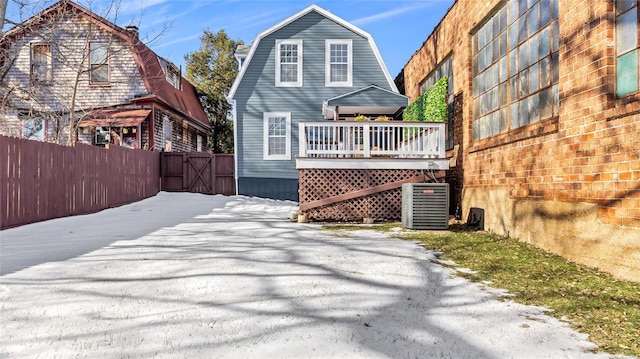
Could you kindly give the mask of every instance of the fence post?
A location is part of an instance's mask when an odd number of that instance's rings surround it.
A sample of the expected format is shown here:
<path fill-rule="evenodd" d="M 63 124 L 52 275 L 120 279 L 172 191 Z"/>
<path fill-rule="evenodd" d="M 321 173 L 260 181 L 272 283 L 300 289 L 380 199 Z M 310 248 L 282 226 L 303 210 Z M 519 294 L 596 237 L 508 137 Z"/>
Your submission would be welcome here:
<path fill-rule="evenodd" d="M 210 194 L 215 195 L 217 192 L 217 160 L 216 162 L 218 155 L 216 154 L 210 154 L 210 159 L 211 163 L 210 166 L 210 171 L 211 185 L 210 185 L 212 193 Z"/>

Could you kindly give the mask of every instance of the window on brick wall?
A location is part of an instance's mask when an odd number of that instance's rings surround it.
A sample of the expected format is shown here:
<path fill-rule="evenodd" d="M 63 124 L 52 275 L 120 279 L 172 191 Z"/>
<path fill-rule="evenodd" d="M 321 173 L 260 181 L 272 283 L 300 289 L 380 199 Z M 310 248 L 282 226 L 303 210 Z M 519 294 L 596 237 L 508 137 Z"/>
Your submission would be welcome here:
<path fill-rule="evenodd" d="M 559 102 L 558 85 L 558 50 L 559 44 L 558 21 L 558 0 L 508 0 L 473 36 L 473 87 L 474 109 L 473 140 L 479 140 L 520 128 L 557 115 Z"/>
<path fill-rule="evenodd" d="M 616 85 L 616 92 L 618 96 L 622 96 L 639 91 L 639 59 L 638 22 L 638 0 L 618 0 L 616 3 L 616 72 L 617 76 Z"/>
<path fill-rule="evenodd" d="M 454 93 L 453 70 L 453 63 L 452 56 L 449 56 L 436 67 L 420 84 L 420 94 L 423 94 L 439 80 L 443 77 L 447 77 L 448 81 L 448 95 L 447 99 L 448 103 L 448 136 L 446 142 L 446 149 L 450 149 L 453 148 L 454 129 L 453 104 L 453 96 L 450 96 Z"/>

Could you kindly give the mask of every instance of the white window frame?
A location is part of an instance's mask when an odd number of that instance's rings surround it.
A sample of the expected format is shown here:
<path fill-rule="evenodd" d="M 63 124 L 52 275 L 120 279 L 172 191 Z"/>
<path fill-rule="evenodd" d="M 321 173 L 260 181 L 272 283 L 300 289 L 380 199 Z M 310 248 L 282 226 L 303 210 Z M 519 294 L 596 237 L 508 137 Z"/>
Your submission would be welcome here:
<path fill-rule="evenodd" d="M 88 60 L 89 64 L 89 77 L 90 85 L 97 85 L 99 86 L 110 85 L 111 72 L 110 57 L 110 48 L 109 43 L 97 41 L 98 42 L 89 42 L 89 56 Z M 103 81 L 96 81 L 94 78 L 94 72 L 100 71 L 102 67 L 106 67 L 106 79 Z M 102 49 L 103 47 L 105 52 L 104 59 L 98 59 L 104 61 L 98 61 L 94 62 L 93 54 L 99 49 Z"/>
<path fill-rule="evenodd" d="M 263 115 L 263 160 L 291 160 L 291 112 L 265 112 Z M 285 154 L 273 155 L 269 155 L 269 118 L 284 117 L 286 120 L 285 147 Z"/>
<path fill-rule="evenodd" d="M 351 39 L 325 39 L 325 87 L 351 87 L 353 80 L 353 47 Z M 348 52 L 347 69 L 347 81 L 331 81 L 331 45 L 347 45 Z"/>
<path fill-rule="evenodd" d="M 276 40 L 276 44 L 275 71 L 275 87 L 303 87 L 303 43 L 302 39 L 287 39 L 285 40 Z M 280 49 L 282 45 L 297 45 L 298 49 L 297 76 L 297 81 L 293 82 L 281 82 L 281 51 Z"/>

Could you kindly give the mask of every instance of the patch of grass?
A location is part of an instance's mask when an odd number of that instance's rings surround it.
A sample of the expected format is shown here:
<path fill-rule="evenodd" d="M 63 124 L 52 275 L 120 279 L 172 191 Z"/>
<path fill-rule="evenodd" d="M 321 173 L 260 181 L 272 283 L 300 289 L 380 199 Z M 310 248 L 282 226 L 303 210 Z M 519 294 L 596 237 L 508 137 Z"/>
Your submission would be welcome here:
<path fill-rule="evenodd" d="M 378 223 L 370 225 L 354 224 L 325 224 L 322 228 L 326 230 L 341 231 L 369 230 L 374 230 L 382 232 L 389 232 L 394 229 L 401 228 L 400 224 L 393 222 L 388 223 Z"/>
<path fill-rule="evenodd" d="M 427 248 L 441 253 L 440 258 L 455 262 L 457 266 L 471 269 L 476 273 L 458 272 L 458 275 L 473 281 L 490 281 L 493 287 L 506 289 L 514 296 L 509 298 L 521 304 L 543 306 L 553 310 L 548 314 L 567 321 L 573 328 L 588 335 L 590 340 L 598 345 L 600 350 L 615 354 L 640 356 L 640 284 L 615 278 L 607 273 L 583 266 L 524 242 L 485 232 L 453 231 L 441 232 L 418 231 L 398 233 L 397 237 L 417 241 Z M 324 229 L 340 231 L 371 229 L 388 232 L 401 227 L 399 223 L 387 223 L 364 226 L 354 224 L 338 225 L 324 225 Z"/>
<path fill-rule="evenodd" d="M 550 314 L 558 318 L 568 320 L 571 326 L 580 332 L 588 334 L 591 341 L 599 345 L 600 349 L 609 353 L 640 356 L 640 284 L 615 278 L 598 270 L 579 265 L 526 243 L 509 238 L 480 232 L 446 232 L 442 233 L 415 232 L 400 236 L 406 239 L 416 240 L 426 247 L 442 253 L 441 258 L 453 261 L 460 266 L 478 272 L 474 274 L 464 273 L 465 278 L 478 281 L 491 281 L 494 287 L 506 289 L 514 295 L 513 300 L 520 303 L 547 307 L 553 310 Z"/>

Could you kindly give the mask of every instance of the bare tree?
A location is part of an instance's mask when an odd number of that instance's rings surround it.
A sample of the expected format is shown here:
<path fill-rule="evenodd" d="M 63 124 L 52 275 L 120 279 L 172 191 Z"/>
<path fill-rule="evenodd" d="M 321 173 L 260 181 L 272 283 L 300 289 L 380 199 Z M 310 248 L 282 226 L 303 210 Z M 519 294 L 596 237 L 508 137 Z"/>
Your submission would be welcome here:
<path fill-rule="evenodd" d="M 6 12 L 7 4 L 7 0 L 0 0 L 0 34 L 4 33 L 3 32 L 4 22 Z"/>

